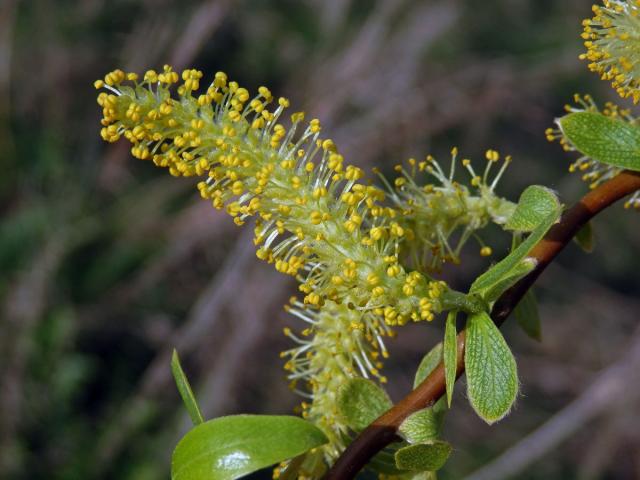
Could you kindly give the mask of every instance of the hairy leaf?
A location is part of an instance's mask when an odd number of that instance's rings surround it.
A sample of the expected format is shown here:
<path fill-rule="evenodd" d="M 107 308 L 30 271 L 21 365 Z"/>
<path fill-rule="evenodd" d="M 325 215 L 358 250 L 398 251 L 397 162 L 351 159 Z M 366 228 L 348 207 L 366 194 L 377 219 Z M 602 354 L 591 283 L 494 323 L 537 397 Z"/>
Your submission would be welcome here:
<path fill-rule="evenodd" d="M 518 203 L 514 212 L 505 225 L 505 229 L 525 232 L 529 232 L 533 230 L 551 214 L 560 208 L 560 204 L 556 194 L 550 189 L 543 186 L 533 185 L 526 188 L 521 195 Z"/>
<path fill-rule="evenodd" d="M 428 377 L 431 373 L 443 359 L 443 345 L 441 341 L 433 347 L 423 358 L 417 369 L 414 380 L 414 389 Z"/>
<path fill-rule="evenodd" d="M 442 342 L 439 342 L 424 356 L 416 372 L 414 380 L 414 389 L 427 378 L 443 359 L 443 346 Z M 434 413 L 437 417 L 440 424 L 447 410 L 446 398 L 440 398 L 431 408 L 433 409 Z"/>
<path fill-rule="evenodd" d="M 377 385 L 371 381 L 363 378 L 354 378 L 340 388 L 338 394 L 338 409 L 340 414 L 348 425 L 355 430 L 359 431 L 363 429 L 392 406 L 392 403 L 385 391 Z"/>
<path fill-rule="evenodd" d="M 217 418 L 201 424 L 189 431 L 178 444 L 172 456 L 172 480 L 232 480 L 276 463 L 292 458 L 327 442 L 326 437 L 317 427 L 299 417 L 287 416 L 237 415 Z"/>
<path fill-rule="evenodd" d="M 536 299 L 532 289 L 529 289 L 517 305 L 514 311 L 517 322 L 524 331 L 532 338 L 539 341 L 541 340 L 541 324 Z"/>
<path fill-rule="evenodd" d="M 507 414 L 515 401 L 518 390 L 518 382 L 516 364 L 514 357 L 502 335 L 487 313 L 483 312 L 470 316 L 467 325 L 465 356 L 465 363 L 467 379 L 468 395 L 471 404 L 480 417 L 490 424 L 499 420 Z"/>
<path fill-rule="evenodd" d="M 171 367 L 174 378 L 179 392 L 185 405 L 193 424 L 196 425 L 201 424 L 204 420 L 188 380 L 181 366 L 177 351 L 174 349 L 172 354 Z"/>
<path fill-rule="evenodd" d="M 426 471 L 435 471 L 441 468 L 446 462 L 452 451 L 452 447 L 448 443 L 440 441 L 436 441 L 431 443 L 426 443 L 411 445 L 400 449 L 395 453 L 396 464 L 399 469 L 417 472 Z"/>
<path fill-rule="evenodd" d="M 403 421 L 399 428 L 399 434 L 410 443 L 422 443 L 432 441 L 437 438 L 441 423 L 441 416 L 436 413 L 432 408 L 426 408 L 413 413 Z"/>
<path fill-rule="evenodd" d="M 558 122 L 562 131 L 573 147 L 582 153 L 602 163 L 621 168 L 640 171 L 640 128 L 618 119 L 611 118 L 597 112 L 575 112 L 562 117 Z"/>
<path fill-rule="evenodd" d="M 498 298 L 508 289 L 514 285 L 532 271 L 537 265 L 537 260 L 531 257 L 526 257 L 517 264 L 510 271 L 483 293 L 484 299 L 488 302 L 493 302 Z"/>
<path fill-rule="evenodd" d="M 478 277 L 471 286 L 470 292 L 479 294 L 483 296 L 506 277 L 509 277 L 513 270 L 522 262 L 532 249 L 544 236 L 551 227 L 557 220 L 561 212 L 561 208 L 559 205 L 556 210 L 552 212 L 533 230 L 529 236 L 512 251 L 509 255 Z"/>
<path fill-rule="evenodd" d="M 376 454 L 369 462 L 367 465 L 367 469 L 379 474 L 394 476 L 399 476 L 406 472 L 399 469 L 396 464 L 395 457 L 396 450 L 408 445 L 406 442 L 399 442 L 388 446 L 384 449 Z"/>
<path fill-rule="evenodd" d="M 457 312 L 453 311 L 448 314 L 445 327 L 444 344 L 443 359 L 444 357 L 445 377 L 447 403 L 450 408 L 451 404 L 456 377 L 457 363 L 457 343 L 456 320 Z"/>

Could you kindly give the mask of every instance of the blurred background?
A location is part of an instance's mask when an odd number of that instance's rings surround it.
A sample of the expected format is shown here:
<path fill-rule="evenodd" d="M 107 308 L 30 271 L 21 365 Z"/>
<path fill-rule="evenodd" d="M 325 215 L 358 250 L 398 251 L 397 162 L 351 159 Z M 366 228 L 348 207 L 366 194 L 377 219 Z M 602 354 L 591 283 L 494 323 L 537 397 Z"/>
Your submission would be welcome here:
<path fill-rule="evenodd" d="M 150 164 L 132 159 L 125 141 L 109 146 L 99 139 L 100 117 L 93 81 L 116 67 L 140 72 L 170 63 L 178 70 L 191 65 L 209 76 L 221 69 L 252 90 L 262 83 L 319 119 L 348 161 L 368 169 L 431 153 L 445 161 L 453 144 L 466 156 L 481 161 L 486 148 L 495 148 L 515 159 L 499 191 L 515 201 L 524 186 L 538 182 L 557 189 L 568 204 L 587 190 L 578 177 L 567 174 L 569 159 L 556 144 L 547 144 L 543 133 L 575 92 L 591 92 L 598 101 L 613 99 L 611 90 L 579 62 L 581 21 L 591 13 L 588 0 L 230 0 L 208 1 L 184 0 L 0 0 L 0 479 L 106 479 L 139 480 L 169 478 L 171 449 L 190 424 L 169 372 L 170 352 L 177 347 L 206 417 L 235 413 L 290 413 L 299 400 L 287 388 L 278 352 L 289 345 L 281 328 L 296 325 L 281 309 L 296 285 L 256 259 L 249 229 L 241 229 L 197 197 L 193 179 L 176 180 Z M 537 289 L 543 321 L 543 343 L 532 342 L 510 321 L 503 329 L 518 358 L 523 392 L 513 413 L 496 426 L 487 427 L 472 413 L 460 385 L 443 434 L 456 448 L 440 478 L 607 479 L 640 478 L 640 339 L 637 333 L 640 285 L 638 217 L 619 205 L 595 220 L 596 251 L 588 256 L 572 245 L 543 276 Z M 389 346 L 393 356 L 386 369 L 392 397 L 398 401 L 410 388 L 418 360 L 442 336 L 442 321 L 405 327 Z M 444 275 L 461 290 L 488 264 L 471 244 L 462 266 L 448 269 Z M 505 238 L 487 236 L 498 256 L 505 252 Z"/>

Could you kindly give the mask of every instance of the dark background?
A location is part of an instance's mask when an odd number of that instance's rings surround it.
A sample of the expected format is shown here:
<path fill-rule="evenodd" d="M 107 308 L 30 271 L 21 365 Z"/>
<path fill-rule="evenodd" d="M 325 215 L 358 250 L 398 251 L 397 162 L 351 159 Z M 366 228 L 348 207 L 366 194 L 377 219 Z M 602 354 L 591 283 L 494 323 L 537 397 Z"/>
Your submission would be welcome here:
<path fill-rule="evenodd" d="M 494 147 L 516 159 L 498 191 L 514 200 L 525 185 L 538 182 L 556 189 L 568 204 L 587 190 L 577 176 L 566 173 L 570 158 L 543 136 L 574 92 L 591 92 L 600 103 L 616 95 L 579 61 L 581 20 L 591 13 L 587 0 L 505 0 L 377 1 L 351 0 L 105 1 L 1 0 L 0 17 L 0 479 L 100 479 L 143 480 L 169 477 L 170 451 L 190 423 L 170 377 L 170 350 L 177 346 L 206 418 L 233 413 L 290 413 L 299 400 L 288 391 L 278 352 L 289 345 L 281 328 L 295 323 L 280 307 L 295 290 L 295 284 L 255 258 L 250 228 L 238 229 L 229 218 L 198 199 L 192 179 L 176 180 L 149 164 L 131 158 L 124 141 L 108 146 L 99 137 L 100 112 L 92 82 L 116 67 L 139 72 L 171 63 L 178 70 L 190 66 L 203 70 L 208 79 L 219 69 L 253 90 L 262 83 L 321 121 L 348 161 L 368 169 L 431 153 L 445 161 L 452 145 L 481 162 L 485 149 Z M 459 384 L 453 413 L 448 417 L 444 437 L 454 443 L 455 453 L 441 475 L 443 479 L 462 478 L 519 441 L 544 422 L 554 421 L 531 445 L 521 450 L 532 463 L 514 476 L 529 479 L 640 478 L 640 370 L 604 369 L 623 358 L 632 344 L 637 352 L 640 279 L 638 216 L 617 205 L 595 221 L 598 248 L 588 256 L 572 245 L 543 276 L 537 289 L 543 318 L 543 343 L 533 342 L 510 322 L 503 329 L 518 358 L 523 392 L 512 415 L 490 428 L 473 415 Z M 442 321 L 405 327 L 391 344 L 392 358 L 386 369 L 395 401 L 409 390 L 418 360 L 442 335 Z M 461 266 L 445 272 L 455 288 L 464 289 L 487 264 L 472 246 Z M 505 253 L 506 238 L 488 235 L 498 255 Z M 506 478 L 495 469 L 486 478 Z"/>

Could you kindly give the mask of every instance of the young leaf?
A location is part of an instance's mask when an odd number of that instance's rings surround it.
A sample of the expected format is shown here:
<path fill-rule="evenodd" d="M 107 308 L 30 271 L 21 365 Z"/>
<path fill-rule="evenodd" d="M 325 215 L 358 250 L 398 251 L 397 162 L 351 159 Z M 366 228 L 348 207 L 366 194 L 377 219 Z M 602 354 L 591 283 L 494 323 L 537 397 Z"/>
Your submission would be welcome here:
<path fill-rule="evenodd" d="M 201 424 L 195 427 L 184 436 L 173 452 L 171 474 L 172 480 L 232 480 L 271 465 L 297 456 L 328 441 L 325 436 L 316 426 L 298 417 L 283 416 L 237 415 L 217 418 Z"/>
<path fill-rule="evenodd" d="M 550 189 L 543 186 L 533 185 L 526 188 L 521 195 L 518 203 L 514 212 L 505 225 L 505 229 L 524 232 L 529 232 L 535 229 L 548 216 L 560 208 L 560 204 L 556 194 Z"/>
<path fill-rule="evenodd" d="M 513 269 L 517 267 L 528 254 L 531 250 L 544 236 L 551 227 L 557 220 L 561 212 L 560 205 L 556 210 L 552 212 L 533 230 L 529 236 L 512 251 L 509 255 L 478 277 L 471 286 L 470 292 L 483 295 L 502 280 L 510 275 Z"/>
<path fill-rule="evenodd" d="M 372 458 L 367 465 L 367 469 L 379 474 L 391 476 L 399 476 L 406 472 L 401 470 L 396 466 L 395 457 L 395 452 L 400 448 L 407 445 L 404 441 L 395 445 L 389 446 L 381 451 Z"/>
<path fill-rule="evenodd" d="M 433 347 L 423 358 L 418 367 L 415 375 L 413 388 L 415 389 L 432 372 L 443 359 L 443 348 L 442 341 Z"/>
<path fill-rule="evenodd" d="M 416 372 L 414 380 L 414 389 L 427 378 L 443 359 L 443 346 L 442 342 L 439 342 L 424 356 Z M 447 406 L 445 398 L 441 398 L 431 407 L 438 419 L 440 425 L 447 410 Z"/>
<path fill-rule="evenodd" d="M 537 302 L 532 289 L 529 289 L 517 305 L 514 312 L 516 317 L 517 322 L 524 331 L 532 338 L 539 341 L 541 340 L 541 323 L 537 306 Z"/>
<path fill-rule="evenodd" d="M 640 171 L 640 128 L 618 119 L 611 118 L 597 112 L 575 112 L 562 117 L 558 122 L 560 128 L 573 147 L 583 154 L 603 163 L 617 167 L 633 170 Z"/>
<path fill-rule="evenodd" d="M 181 366 L 177 351 L 174 349 L 172 354 L 171 367 L 172 371 L 177 387 L 194 426 L 201 424 L 204 420 L 193 393 L 187 378 Z"/>
<path fill-rule="evenodd" d="M 445 377 L 447 403 L 450 408 L 453 392 L 456 379 L 457 361 L 457 343 L 456 320 L 457 312 L 451 310 L 447 317 L 445 328 L 443 359 L 444 357 Z"/>
<path fill-rule="evenodd" d="M 363 378 L 354 378 L 340 388 L 338 392 L 338 409 L 340 414 L 348 425 L 352 428 L 357 431 L 363 430 L 374 420 L 381 415 L 393 405 L 385 391 L 377 385 L 371 381 Z"/>
<path fill-rule="evenodd" d="M 435 471 L 441 468 L 446 462 L 452 451 L 452 447 L 448 443 L 440 441 L 436 441 L 431 443 L 426 443 L 411 445 L 400 449 L 396 452 L 395 457 L 397 467 L 403 470 L 418 472 L 425 471 Z"/>
<path fill-rule="evenodd" d="M 593 251 L 595 243 L 595 239 L 592 224 L 590 221 L 581 228 L 575 236 L 574 240 L 580 247 L 584 252 L 589 253 Z"/>
<path fill-rule="evenodd" d="M 408 442 L 412 444 L 430 442 L 437 438 L 441 423 L 441 417 L 434 412 L 432 408 L 427 408 L 418 411 L 412 414 L 403 421 L 399 428 L 400 435 Z"/>
<path fill-rule="evenodd" d="M 518 382 L 516 364 L 513 355 L 500 332 L 487 313 L 482 312 L 470 316 L 467 323 L 466 345 L 465 352 L 465 365 L 467 378 L 468 396 L 471 404 L 480 417 L 490 424 L 500 420 L 508 413 L 516 398 L 518 390 Z"/>
<path fill-rule="evenodd" d="M 506 274 L 498 281 L 483 293 L 483 298 L 488 302 L 494 302 L 504 292 L 523 278 L 535 268 L 538 263 L 536 259 L 530 257 L 526 257 L 513 267 L 513 269 Z"/>

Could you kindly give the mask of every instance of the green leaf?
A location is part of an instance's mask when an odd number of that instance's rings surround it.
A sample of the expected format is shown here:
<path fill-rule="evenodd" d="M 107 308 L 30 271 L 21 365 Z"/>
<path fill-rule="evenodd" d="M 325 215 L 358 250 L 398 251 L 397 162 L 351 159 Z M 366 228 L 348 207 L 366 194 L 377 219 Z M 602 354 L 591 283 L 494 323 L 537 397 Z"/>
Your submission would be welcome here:
<path fill-rule="evenodd" d="M 372 422 L 386 411 L 393 405 L 386 392 L 372 381 L 362 378 L 353 378 L 339 389 L 338 394 L 338 410 L 347 425 L 357 431 L 363 430 Z"/>
<path fill-rule="evenodd" d="M 526 232 L 532 231 L 552 213 L 560 209 L 560 204 L 556 194 L 550 189 L 543 186 L 533 185 L 526 188 L 521 195 L 516 208 L 514 212 L 505 225 L 505 229 Z"/>
<path fill-rule="evenodd" d="M 188 380 L 181 366 L 177 351 L 174 348 L 171 363 L 171 368 L 177 387 L 193 424 L 196 425 L 202 424 L 204 420 Z"/>
<path fill-rule="evenodd" d="M 423 382 L 443 360 L 443 347 L 442 342 L 439 342 L 424 356 L 415 374 L 413 389 L 417 388 L 419 384 Z M 447 410 L 446 400 L 441 398 L 431 407 L 441 423 L 444 416 Z"/>
<path fill-rule="evenodd" d="M 443 357 L 445 370 L 445 378 L 447 403 L 450 408 L 452 399 L 454 387 L 456 379 L 457 361 L 457 343 L 456 320 L 457 312 L 451 310 L 447 317 L 445 328 Z"/>
<path fill-rule="evenodd" d="M 525 240 L 521 243 L 505 258 L 490 268 L 476 279 L 472 285 L 470 291 L 472 293 L 477 293 L 483 296 L 504 279 L 509 277 L 513 270 L 517 268 L 527 256 L 531 250 L 544 236 L 551 227 L 557 220 L 561 212 L 561 208 L 559 205 L 556 210 L 550 213 L 532 232 Z M 494 288 L 493 295 L 497 291 Z"/>
<path fill-rule="evenodd" d="M 537 260 L 531 257 L 525 257 L 510 271 L 506 274 L 498 281 L 483 293 L 483 298 L 488 302 L 493 302 L 498 298 L 508 289 L 532 271 L 537 265 Z"/>
<path fill-rule="evenodd" d="M 413 413 L 402 422 L 399 428 L 400 435 L 407 441 L 412 444 L 419 443 L 423 443 L 435 440 L 437 438 L 441 424 L 441 416 L 434 412 L 433 408 L 426 408 Z"/>
<path fill-rule="evenodd" d="M 423 358 L 418 367 L 415 375 L 413 388 L 415 388 L 427 378 L 443 359 L 443 348 L 442 341 L 433 347 Z"/>
<path fill-rule="evenodd" d="M 593 251 L 595 243 L 595 239 L 592 224 L 590 221 L 581 228 L 575 236 L 574 240 L 580 247 L 584 252 L 589 253 Z"/>
<path fill-rule="evenodd" d="M 395 455 L 396 464 L 399 469 L 417 472 L 426 471 L 435 471 L 441 468 L 446 462 L 452 451 L 452 447 L 448 443 L 440 441 L 436 441 L 431 443 L 425 443 L 412 445 L 399 449 Z"/>
<path fill-rule="evenodd" d="M 541 340 L 541 323 L 537 306 L 537 302 L 533 290 L 529 289 L 517 305 L 514 311 L 517 322 L 524 331 L 532 338 L 539 341 Z"/>
<path fill-rule="evenodd" d="M 396 445 L 391 445 L 378 453 L 368 462 L 367 469 L 374 471 L 375 473 L 393 476 L 399 476 L 406 472 L 401 470 L 396 466 L 395 457 L 395 452 L 400 448 L 407 445 L 404 441 Z"/>
<path fill-rule="evenodd" d="M 397 477 L 406 480 L 437 480 L 436 472 L 431 471 L 413 472 L 400 469 L 397 465 L 395 455 L 397 451 L 408 446 L 407 442 L 395 442 L 385 448 L 377 454 L 367 463 L 366 468 L 374 473 Z M 429 444 L 434 443 L 430 440 Z"/>
<path fill-rule="evenodd" d="M 482 312 L 470 316 L 467 323 L 466 345 L 465 352 L 465 364 L 467 379 L 468 397 L 471 404 L 480 417 L 490 424 L 499 420 L 507 414 L 515 401 L 518 390 L 518 382 L 516 364 L 513 355 L 500 332 L 487 313 Z"/>
<path fill-rule="evenodd" d="M 640 131 L 638 127 L 618 119 L 611 118 L 597 112 L 575 112 L 562 117 L 558 122 L 561 130 L 572 146 L 583 154 L 603 163 L 617 167 L 633 170 L 640 171 Z"/>
<path fill-rule="evenodd" d="M 238 415 L 217 418 L 198 425 L 186 434 L 178 444 L 172 456 L 172 480 L 232 480 L 282 461 L 295 457 L 327 442 L 325 435 L 315 426 L 299 417 L 283 416 Z"/>

